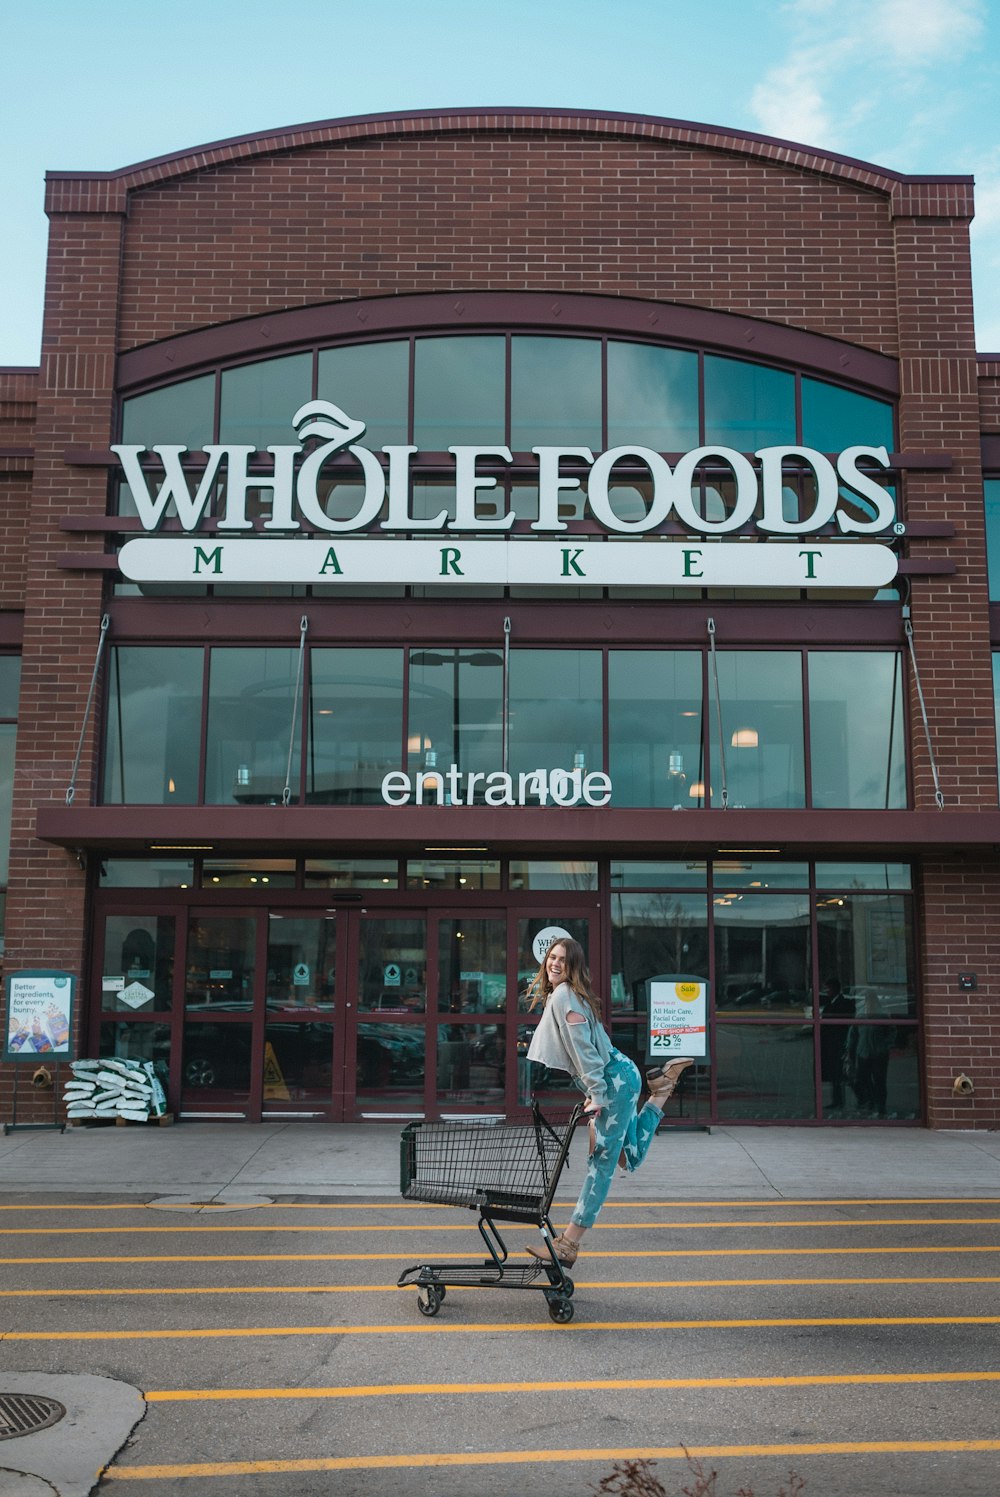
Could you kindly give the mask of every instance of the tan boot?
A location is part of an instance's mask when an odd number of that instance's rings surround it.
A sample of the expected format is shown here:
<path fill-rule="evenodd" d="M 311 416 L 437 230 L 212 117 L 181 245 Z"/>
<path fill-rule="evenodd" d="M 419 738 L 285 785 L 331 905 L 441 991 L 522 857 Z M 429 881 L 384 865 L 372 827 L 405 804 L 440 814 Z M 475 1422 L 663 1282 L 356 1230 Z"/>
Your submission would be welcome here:
<path fill-rule="evenodd" d="M 563 1267 L 573 1267 L 578 1255 L 578 1245 L 563 1235 L 553 1240 L 553 1248 L 557 1259 Z M 546 1262 L 550 1261 L 549 1255 L 546 1249 L 529 1245 L 526 1250 L 532 1256 Z"/>
<path fill-rule="evenodd" d="M 657 1106 L 662 1107 L 673 1093 L 684 1070 L 694 1063 L 691 1058 L 677 1060 L 650 1070 L 645 1074 L 650 1093 L 650 1098 Z"/>

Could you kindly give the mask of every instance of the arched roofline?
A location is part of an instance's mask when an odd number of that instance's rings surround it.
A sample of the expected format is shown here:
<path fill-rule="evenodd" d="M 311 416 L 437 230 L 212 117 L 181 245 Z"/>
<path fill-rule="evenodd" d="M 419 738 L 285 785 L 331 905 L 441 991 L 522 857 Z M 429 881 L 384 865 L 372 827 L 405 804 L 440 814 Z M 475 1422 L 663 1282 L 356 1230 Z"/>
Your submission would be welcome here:
<path fill-rule="evenodd" d="M 554 133 L 628 137 L 691 146 L 750 157 L 834 178 L 890 196 L 901 186 L 949 184 L 971 188 L 971 176 L 907 176 L 864 161 L 769 136 L 692 122 L 618 112 L 497 107 L 414 111 L 348 117 L 257 132 L 150 159 L 110 172 L 49 171 L 46 175 L 48 212 L 124 211 L 127 193 L 197 172 L 274 153 L 367 139 L 475 132 Z"/>
<path fill-rule="evenodd" d="M 723 311 L 687 305 L 608 296 L 527 291 L 447 291 L 332 302 L 258 315 L 194 330 L 124 352 L 119 356 L 116 381 L 119 392 L 127 394 L 190 376 L 206 368 L 279 356 L 303 347 L 427 333 L 485 329 L 631 337 L 677 345 L 706 346 L 744 358 L 808 371 L 836 382 L 861 386 L 892 399 L 899 394 L 898 363 L 891 357 L 825 335 Z"/>

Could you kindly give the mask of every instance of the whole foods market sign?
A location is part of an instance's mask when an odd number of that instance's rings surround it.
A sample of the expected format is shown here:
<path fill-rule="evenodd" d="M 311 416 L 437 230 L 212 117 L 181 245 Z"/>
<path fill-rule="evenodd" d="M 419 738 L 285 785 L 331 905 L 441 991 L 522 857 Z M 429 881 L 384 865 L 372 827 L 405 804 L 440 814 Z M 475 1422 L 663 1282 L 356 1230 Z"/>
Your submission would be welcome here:
<path fill-rule="evenodd" d="M 193 491 L 184 468 L 185 446 L 159 443 L 151 448 L 162 470 L 158 476 L 144 470 L 142 445 L 115 445 L 145 536 L 127 541 L 118 553 L 122 575 L 137 582 L 227 581 L 232 582 L 471 584 L 611 585 L 691 587 L 748 585 L 877 588 L 892 580 L 898 563 L 889 547 L 862 539 L 899 531 L 892 496 L 862 464 L 885 471 L 890 463 L 885 447 L 850 446 L 832 460 L 811 448 L 773 445 L 747 455 L 726 447 L 704 446 L 683 455 L 672 468 L 663 455 L 645 447 L 617 447 L 596 455 L 587 447 L 538 446 L 531 450 L 537 462 L 538 516 L 528 527 L 532 535 L 510 535 L 514 513 L 479 514 L 479 495 L 503 496 L 496 475 L 482 472 L 479 463 L 513 464 L 513 455 L 507 446 L 458 445 L 447 448 L 453 462 L 454 508 L 421 518 L 411 513 L 412 445 L 383 446 L 386 463 L 357 442 L 366 425 L 324 399 L 305 403 L 291 419 L 299 442 L 267 447 L 273 463 L 267 473 L 251 471 L 252 445 L 210 445 Z M 357 464 L 357 508 L 346 518 L 327 513 L 320 492 L 325 463 L 345 453 Z M 724 471 L 732 500 L 722 519 L 701 515 L 691 493 L 695 474 L 705 463 Z M 614 472 L 621 463 L 643 466 L 649 505 L 640 518 L 625 518 L 614 508 Z M 789 464 L 811 475 L 811 512 L 787 519 L 783 492 Z M 559 510 L 585 483 L 585 516 L 604 534 L 584 540 Z M 247 515 L 249 493 L 269 493 L 265 519 Z M 167 516 L 176 515 L 184 536 L 157 536 Z M 224 485 L 223 507 L 208 534 L 211 500 Z M 740 545 L 713 544 L 740 531 Z M 832 526 L 837 539 L 809 539 Z M 576 460 L 577 474 L 563 472 L 565 459 Z M 674 521 L 681 534 L 657 534 Z M 774 540 L 763 549 L 746 541 Z M 642 537 L 648 544 L 621 544 Z"/>

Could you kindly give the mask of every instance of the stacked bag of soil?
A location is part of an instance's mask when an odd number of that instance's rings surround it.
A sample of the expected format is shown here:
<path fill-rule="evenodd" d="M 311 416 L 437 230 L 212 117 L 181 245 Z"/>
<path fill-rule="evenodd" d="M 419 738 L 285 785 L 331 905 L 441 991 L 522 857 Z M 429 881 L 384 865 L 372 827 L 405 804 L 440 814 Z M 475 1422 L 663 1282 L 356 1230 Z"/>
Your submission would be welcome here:
<path fill-rule="evenodd" d="M 69 1063 L 74 1078 L 66 1083 L 64 1091 L 67 1118 L 74 1121 L 123 1119 L 135 1122 L 145 1122 L 164 1115 L 167 1109 L 164 1089 L 151 1062 L 119 1059 L 94 1060 L 82 1059 Z"/>

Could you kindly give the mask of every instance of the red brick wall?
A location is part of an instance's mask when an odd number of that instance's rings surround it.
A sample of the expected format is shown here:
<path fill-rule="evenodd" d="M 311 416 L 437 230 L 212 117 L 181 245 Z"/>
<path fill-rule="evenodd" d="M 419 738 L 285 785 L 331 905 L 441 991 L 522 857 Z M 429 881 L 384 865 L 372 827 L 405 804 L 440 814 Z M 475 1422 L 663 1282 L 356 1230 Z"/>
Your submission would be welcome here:
<path fill-rule="evenodd" d="M 989 360 L 981 358 L 978 362 L 980 413 L 982 432 L 994 434 L 1000 433 L 1000 356 Z"/>
<path fill-rule="evenodd" d="M 779 165 L 662 142 L 500 133 L 395 139 L 313 148 L 221 167 L 135 194 L 126 227 L 121 328 L 122 349 L 204 325 L 293 306 L 410 292 L 525 289 L 648 298 L 717 308 L 812 329 L 893 354 L 896 350 L 892 235 L 885 195 Z"/>
<path fill-rule="evenodd" d="M 33 370 L 0 368 L 0 610 L 17 609 L 23 607 L 25 557 L 32 479 L 32 461 L 38 381 L 38 372 Z"/>

